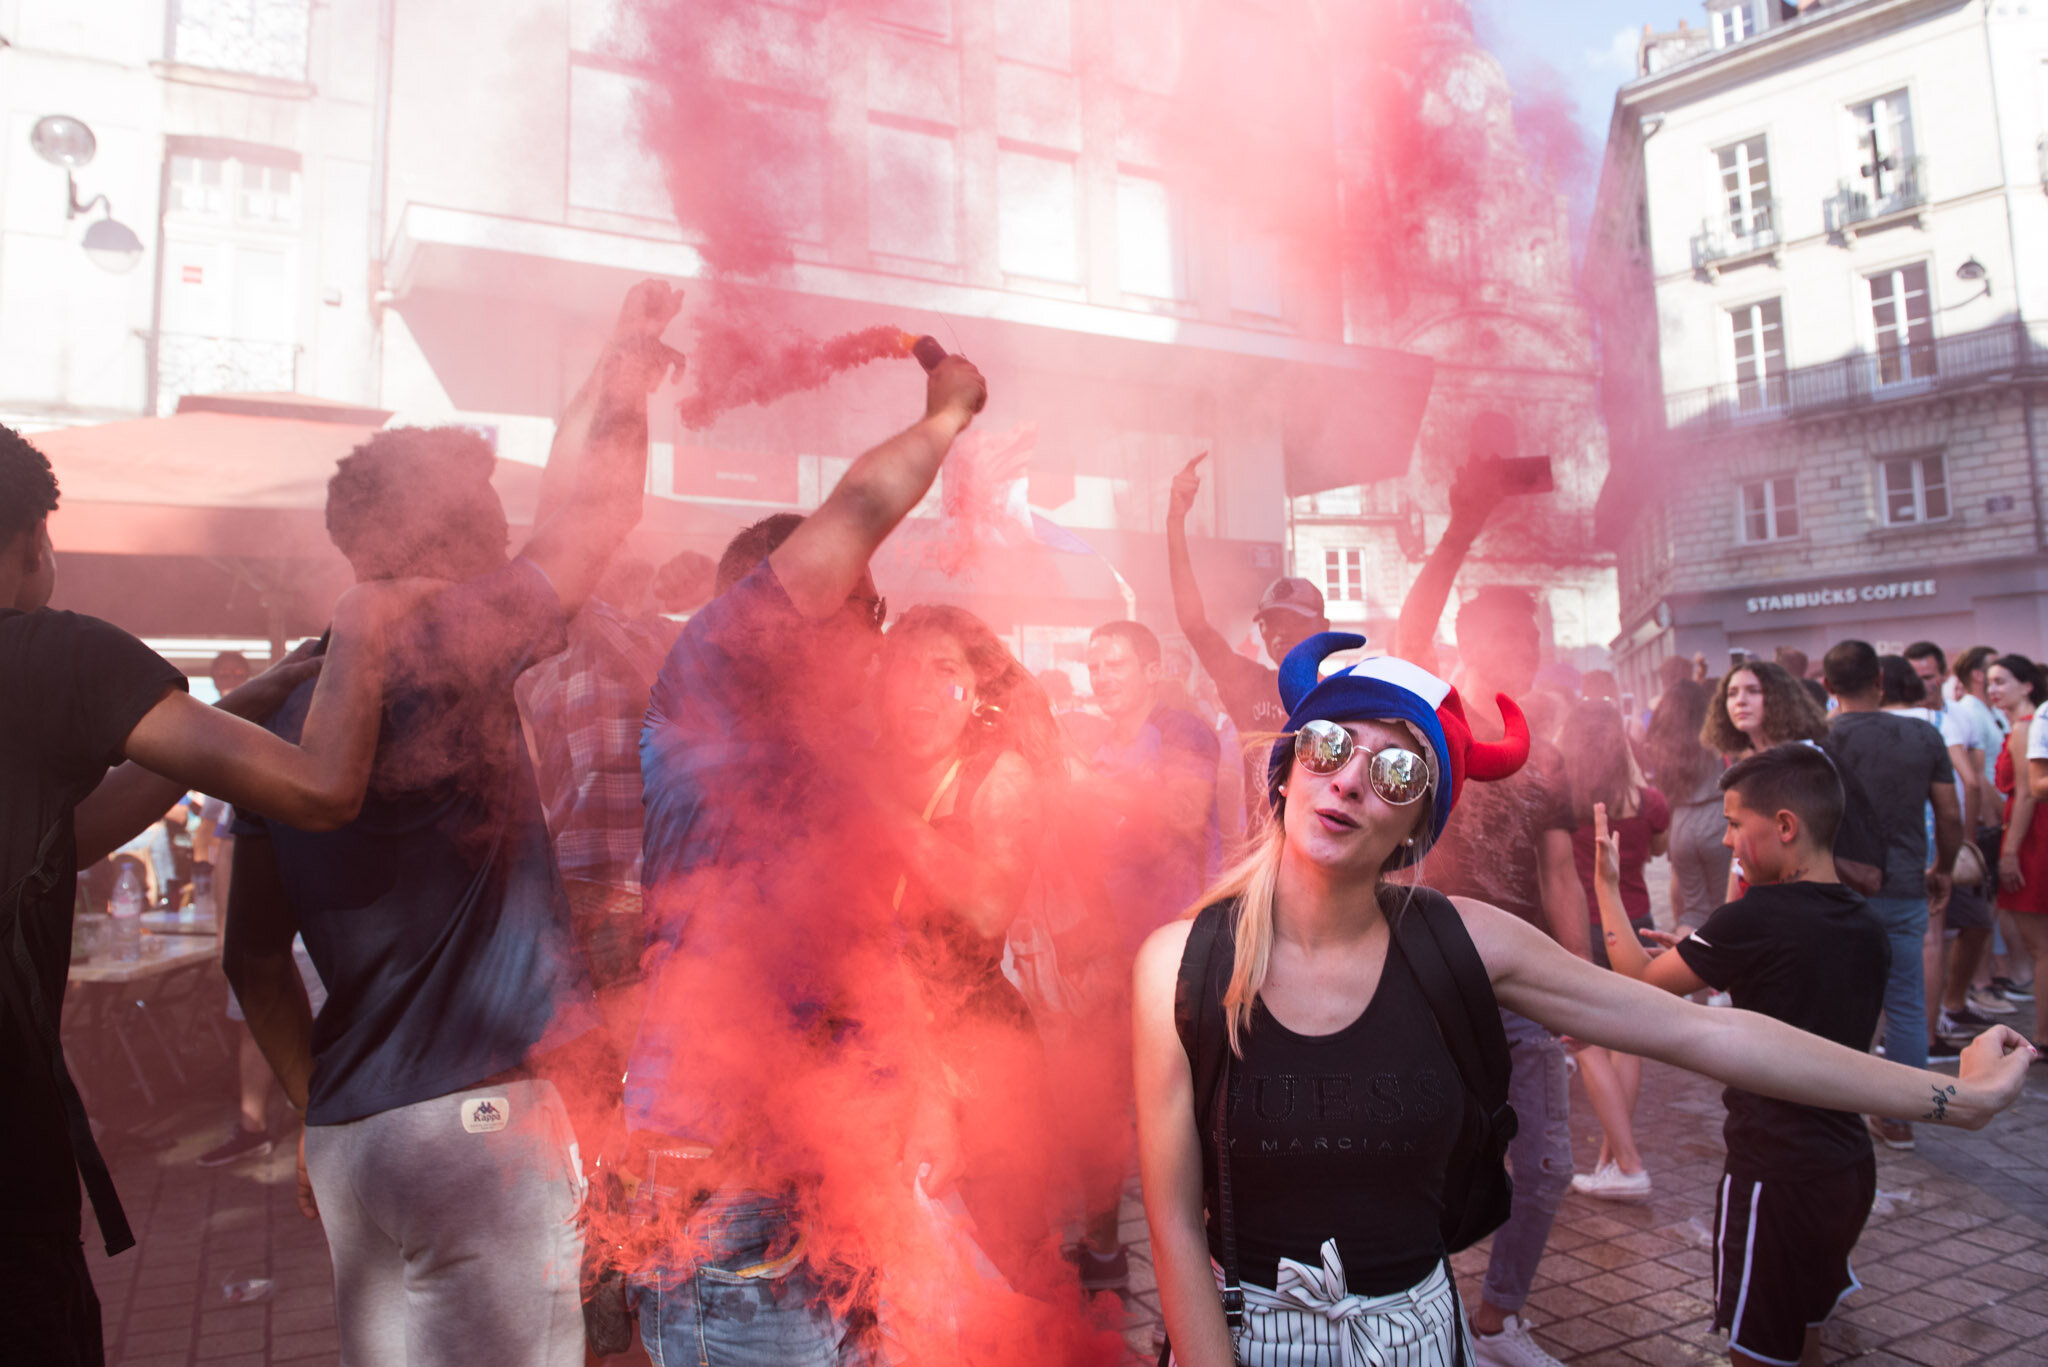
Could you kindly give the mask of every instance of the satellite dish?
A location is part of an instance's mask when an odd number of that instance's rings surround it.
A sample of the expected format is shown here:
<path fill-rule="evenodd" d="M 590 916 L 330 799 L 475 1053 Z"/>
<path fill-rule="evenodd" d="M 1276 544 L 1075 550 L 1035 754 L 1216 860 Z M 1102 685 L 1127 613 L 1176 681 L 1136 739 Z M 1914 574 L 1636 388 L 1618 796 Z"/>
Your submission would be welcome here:
<path fill-rule="evenodd" d="M 50 115 L 39 119 L 32 128 L 30 138 L 32 147 L 44 161 L 68 169 L 76 169 L 91 163 L 96 153 L 96 139 L 90 128 L 81 120 L 65 115 Z"/>

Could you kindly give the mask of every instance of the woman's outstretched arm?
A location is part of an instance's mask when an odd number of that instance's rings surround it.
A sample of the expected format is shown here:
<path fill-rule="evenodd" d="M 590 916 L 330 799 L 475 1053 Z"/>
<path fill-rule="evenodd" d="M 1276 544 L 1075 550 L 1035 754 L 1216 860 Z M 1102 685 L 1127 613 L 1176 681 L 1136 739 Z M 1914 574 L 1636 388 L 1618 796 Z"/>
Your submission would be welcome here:
<path fill-rule="evenodd" d="M 1229 1367 L 1235 1357 L 1213 1276 L 1204 1226 L 1202 1156 L 1194 1110 L 1192 1077 L 1173 1021 L 1174 995 L 1182 952 L 1192 923 L 1182 919 L 1155 931 L 1138 952 L 1134 976 L 1135 1089 L 1142 1188 L 1162 1313 L 1176 1361 L 1184 1367 Z"/>
<path fill-rule="evenodd" d="M 1913 1118 L 1975 1130 L 2016 1101 L 2034 1051 L 2019 1034 L 2000 1026 L 1983 1033 L 1964 1054 L 1958 1077 L 1906 1067 L 1842 1046 L 1755 1012 L 1702 1007 L 1617 973 L 1602 971 L 1562 950 L 1531 926 L 1485 903 L 1454 898 L 1485 964 L 1501 1005 L 1572 1038 L 1668 1062 L 1745 1090 L 1820 1108 Z"/>

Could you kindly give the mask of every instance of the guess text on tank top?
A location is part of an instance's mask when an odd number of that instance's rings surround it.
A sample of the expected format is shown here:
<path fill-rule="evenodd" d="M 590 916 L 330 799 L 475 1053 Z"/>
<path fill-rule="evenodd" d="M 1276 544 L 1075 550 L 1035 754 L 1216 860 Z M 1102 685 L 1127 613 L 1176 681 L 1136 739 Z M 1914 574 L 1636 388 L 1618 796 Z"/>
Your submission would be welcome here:
<path fill-rule="evenodd" d="M 1443 1141 L 1440 1127 L 1454 1080 L 1427 1066 L 1407 1073 L 1256 1073 L 1232 1079 L 1231 1150 L 1233 1157 L 1256 1158 L 1322 1157 L 1334 1155 L 1419 1155 Z"/>

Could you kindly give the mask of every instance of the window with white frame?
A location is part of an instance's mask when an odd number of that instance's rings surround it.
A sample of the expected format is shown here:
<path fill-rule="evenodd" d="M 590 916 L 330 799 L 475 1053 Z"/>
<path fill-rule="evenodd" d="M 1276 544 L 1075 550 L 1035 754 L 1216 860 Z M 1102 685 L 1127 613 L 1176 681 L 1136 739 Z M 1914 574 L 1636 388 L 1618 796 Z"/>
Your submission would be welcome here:
<path fill-rule="evenodd" d="M 1875 382 L 1880 388 L 1932 378 L 1936 369 L 1928 268 L 1924 261 L 1866 276 L 1871 301 L 1873 336 L 1876 351 Z"/>
<path fill-rule="evenodd" d="M 297 82 L 306 80 L 312 0 L 171 0 L 169 46 L 171 60 L 180 64 Z"/>
<path fill-rule="evenodd" d="M 1768 235 L 1773 229 L 1771 193 L 1766 136 L 1758 135 L 1717 149 L 1717 159 L 1728 231 L 1737 239 L 1747 241 Z"/>
<path fill-rule="evenodd" d="M 1771 299 L 1727 309 L 1739 412 L 1757 412 L 1783 406 L 1786 369 L 1781 300 Z"/>
<path fill-rule="evenodd" d="M 1079 208 L 1076 167 L 1073 159 L 1005 148 L 997 156 L 998 219 L 998 258 L 1005 273 L 1058 281 L 1073 281 L 1079 278 Z"/>
<path fill-rule="evenodd" d="M 1184 298 L 1186 274 L 1182 254 L 1182 235 L 1175 198 L 1165 181 L 1145 176 L 1120 174 L 1117 185 L 1118 258 L 1120 286 L 1124 293 L 1164 299 Z"/>
<path fill-rule="evenodd" d="M 1874 206 L 1879 209 L 1914 190 L 1916 173 L 1913 128 L 1908 94 L 1902 89 L 1850 107 L 1850 113 L 1857 133 L 1858 173 Z"/>
<path fill-rule="evenodd" d="M 1883 520 L 1886 526 L 1907 526 L 1947 519 L 1950 513 L 1945 454 L 1937 452 L 1884 459 L 1879 465 L 1880 497 Z"/>
<path fill-rule="evenodd" d="M 1363 563 L 1363 550 L 1359 548 L 1326 548 L 1324 560 L 1324 590 L 1326 599 L 1335 602 L 1363 602 L 1365 598 Z"/>
<path fill-rule="evenodd" d="M 297 168 L 284 162 L 198 152 L 173 152 L 169 158 L 169 188 L 164 210 L 167 217 L 188 222 L 206 222 L 247 227 L 284 229 L 295 227 L 299 220 L 299 174 Z"/>
<path fill-rule="evenodd" d="M 1712 12 L 1713 43 L 1716 48 L 1723 48 L 1754 36 L 1758 30 L 1758 0 L 1740 0 L 1738 2 Z"/>
<path fill-rule="evenodd" d="M 1789 475 L 1742 484 L 1740 488 L 1740 540 L 1751 544 L 1787 539 L 1799 535 L 1800 522 L 1795 479 Z"/>

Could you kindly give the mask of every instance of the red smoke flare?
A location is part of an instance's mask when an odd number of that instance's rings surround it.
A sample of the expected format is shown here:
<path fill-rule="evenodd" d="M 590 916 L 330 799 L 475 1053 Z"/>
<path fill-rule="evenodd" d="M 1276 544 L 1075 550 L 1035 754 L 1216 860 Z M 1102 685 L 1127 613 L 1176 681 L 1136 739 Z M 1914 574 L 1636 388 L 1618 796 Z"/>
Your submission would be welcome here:
<path fill-rule="evenodd" d="M 706 319 L 701 325 L 690 372 L 696 378 L 696 392 L 679 403 L 680 420 L 687 429 L 702 430 L 727 411 L 747 405 L 765 405 L 790 394 L 821 388 L 842 372 L 879 360 L 908 356 L 916 336 L 883 324 L 819 342 L 804 335 L 780 347 L 767 342 L 751 328 Z"/>

